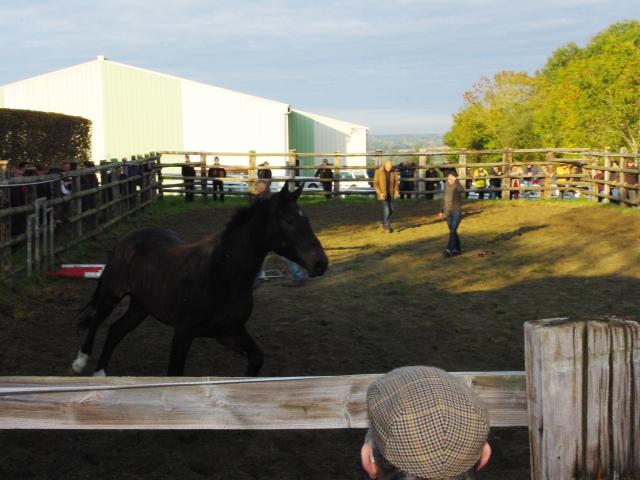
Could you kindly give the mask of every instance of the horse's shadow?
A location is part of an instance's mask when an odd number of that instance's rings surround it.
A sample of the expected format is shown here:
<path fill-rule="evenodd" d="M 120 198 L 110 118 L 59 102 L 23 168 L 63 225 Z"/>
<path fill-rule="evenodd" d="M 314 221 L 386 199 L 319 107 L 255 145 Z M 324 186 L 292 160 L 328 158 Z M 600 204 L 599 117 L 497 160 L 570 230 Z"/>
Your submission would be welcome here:
<path fill-rule="evenodd" d="M 542 229 L 548 227 L 548 224 L 544 224 L 540 225 L 534 225 L 524 226 L 512 231 L 499 234 L 492 240 L 490 240 L 490 243 L 494 243 L 498 242 L 507 241 L 517 237 L 521 236 L 526 233 L 528 233 Z"/>
<path fill-rule="evenodd" d="M 436 219 L 427 222 L 411 223 L 413 224 L 403 225 L 395 229 L 398 233 L 403 231 L 441 223 L 444 221 L 436 217 Z M 478 215 L 484 212 L 484 210 L 473 210 L 468 212 L 463 212 L 463 220 L 468 217 Z"/>

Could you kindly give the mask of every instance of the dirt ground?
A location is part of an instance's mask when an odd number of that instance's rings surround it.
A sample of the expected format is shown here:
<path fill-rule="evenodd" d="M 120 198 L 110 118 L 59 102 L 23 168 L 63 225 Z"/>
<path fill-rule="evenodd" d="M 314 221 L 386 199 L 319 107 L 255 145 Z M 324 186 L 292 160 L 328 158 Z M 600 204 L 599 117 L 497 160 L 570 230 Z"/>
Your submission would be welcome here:
<path fill-rule="evenodd" d="M 378 227 L 379 206 L 373 202 L 330 201 L 303 206 L 331 260 L 326 276 L 308 281 L 302 288 L 288 288 L 289 279 L 268 281 L 256 291 L 256 306 L 248 327 L 265 352 L 264 376 L 381 373 L 402 365 L 434 365 L 450 371 L 524 370 L 522 324 L 529 319 L 600 314 L 638 315 L 640 283 L 640 216 L 633 212 L 575 202 L 468 202 L 460 231 L 465 255 L 449 260 L 440 255 L 446 238 L 446 225 L 435 220 L 436 202 L 398 201 L 394 234 L 383 233 Z M 364 430 L 249 432 L 0 432 L 0 479 L 291 479 L 364 479 L 358 464 L 358 451 Z M 95 285 L 92 280 L 42 279 L 8 288 L 0 296 L 0 375 L 65 375 L 82 339 L 72 322 L 73 313 L 87 301 Z M 222 229 L 234 209 L 197 204 L 189 209 L 167 206 L 142 215 L 65 256 L 66 261 L 102 262 L 118 235 L 144 225 L 161 224 L 173 228 L 189 240 Z M 171 330 L 149 318 L 116 348 L 108 373 L 112 375 L 164 375 L 167 365 Z M 529 479 L 528 441 L 526 428 L 493 429 L 490 440 L 495 453 L 491 463 L 480 479 Z M 244 371 L 245 361 L 211 340 L 195 340 L 187 363 L 186 375 L 238 376 Z M 95 346 L 101 348 L 106 330 L 104 326 Z"/>

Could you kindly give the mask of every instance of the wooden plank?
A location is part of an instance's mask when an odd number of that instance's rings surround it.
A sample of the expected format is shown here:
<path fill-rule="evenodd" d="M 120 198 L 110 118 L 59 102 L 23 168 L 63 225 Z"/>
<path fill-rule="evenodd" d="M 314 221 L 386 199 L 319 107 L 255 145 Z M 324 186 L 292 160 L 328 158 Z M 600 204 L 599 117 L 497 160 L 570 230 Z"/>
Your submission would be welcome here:
<path fill-rule="evenodd" d="M 255 379 L 114 377 L 5 377 L 0 380 L 0 429 L 300 429 L 367 428 L 365 400 L 367 386 L 380 375 L 355 375 L 331 377 L 298 377 L 278 379 L 259 378 Z M 524 372 L 490 372 L 486 373 L 453 373 L 456 377 L 476 390 L 489 409 L 493 426 L 527 426 L 525 379 Z"/>
<path fill-rule="evenodd" d="M 640 479 L 640 384 L 637 373 L 640 369 L 640 326 L 635 322 L 612 317 L 599 317 L 592 319 L 556 319 L 527 322 L 525 326 L 525 353 L 529 402 L 529 431 L 531 450 L 532 479 L 537 480 L 603 478 Z"/>

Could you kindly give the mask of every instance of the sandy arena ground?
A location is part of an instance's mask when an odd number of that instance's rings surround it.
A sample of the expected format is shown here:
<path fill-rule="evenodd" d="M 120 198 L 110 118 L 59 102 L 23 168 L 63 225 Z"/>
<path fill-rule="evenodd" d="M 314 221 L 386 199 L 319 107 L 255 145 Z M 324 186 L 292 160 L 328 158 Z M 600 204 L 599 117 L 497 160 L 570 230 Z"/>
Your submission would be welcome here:
<path fill-rule="evenodd" d="M 437 202 L 398 201 L 393 235 L 378 229 L 379 206 L 373 202 L 330 201 L 303 206 L 332 262 L 327 274 L 298 288 L 288 288 L 289 279 L 269 281 L 256 290 L 256 306 L 248 327 L 265 352 L 264 376 L 381 373 L 402 365 L 429 364 L 451 371 L 524 370 L 522 326 L 528 319 L 599 314 L 638 315 L 640 284 L 640 217 L 636 212 L 575 202 L 468 202 L 460 231 L 465 255 L 449 260 L 440 255 L 446 239 L 446 225 L 435 218 Z M 234 432 L 0 432 L 0 479 L 93 479 L 362 479 L 357 452 L 365 431 Z M 42 279 L 6 288 L 0 298 L 0 375 L 65 375 L 82 339 L 72 322 L 73 313 L 87 301 L 96 283 L 90 280 Z M 60 259 L 91 263 L 103 261 L 118 235 L 144 225 L 165 225 L 194 240 L 211 231 L 220 231 L 234 210 L 197 203 L 189 208 L 172 202 L 143 214 Z M 165 375 L 172 330 L 149 318 L 115 349 L 109 375 Z M 527 429 L 494 429 L 491 439 L 495 453 L 489 468 L 479 479 L 529 479 Z M 195 340 L 186 366 L 186 375 L 238 376 L 244 371 L 245 361 L 211 340 Z M 106 325 L 98 335 L 96 349 L 102 349 Z M 278 266 L 279 259 L 271 258 L 270 265 Z"/>

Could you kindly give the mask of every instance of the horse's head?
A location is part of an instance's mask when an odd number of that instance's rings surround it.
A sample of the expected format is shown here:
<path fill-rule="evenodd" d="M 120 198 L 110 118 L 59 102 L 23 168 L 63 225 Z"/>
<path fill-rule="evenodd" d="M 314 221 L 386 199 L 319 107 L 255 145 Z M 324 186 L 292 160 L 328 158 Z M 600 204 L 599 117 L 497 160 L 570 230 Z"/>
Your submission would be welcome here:
<path fill-rule="evenodd" d="M 302 191 L 302 186 L 291 192 L 286 182 L 281 191 L 271 197 L 274 219 L 269 228 L 268 241 L 271 250 L 297 263 L 306 269 L 311 277 L 319 276 L 325 273 L 328 266 L 328 259 L 321 244 L 312 230 L 309 220 L 297 203 L 299 197 Z"/>

